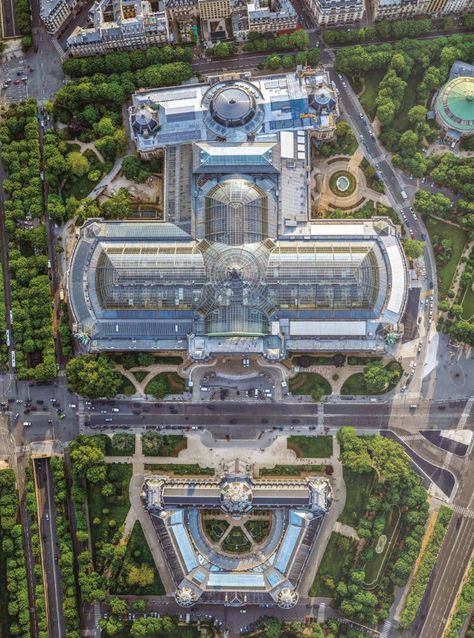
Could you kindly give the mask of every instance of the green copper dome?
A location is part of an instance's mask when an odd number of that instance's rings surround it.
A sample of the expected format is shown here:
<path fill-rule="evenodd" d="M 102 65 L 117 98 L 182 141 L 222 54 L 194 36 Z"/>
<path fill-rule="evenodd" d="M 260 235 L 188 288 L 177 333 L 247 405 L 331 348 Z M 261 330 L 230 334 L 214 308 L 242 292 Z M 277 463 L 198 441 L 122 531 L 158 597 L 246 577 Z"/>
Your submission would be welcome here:
<path fill-rule="evenodd" d="M 436 109 L 439 117 L 444 125 L 448 128 L 456 130 L 463 134 L 469 134 L 474 133 L 474 77 L 458 77 L 447 83 L 440 91 L 436 103 Z"/>

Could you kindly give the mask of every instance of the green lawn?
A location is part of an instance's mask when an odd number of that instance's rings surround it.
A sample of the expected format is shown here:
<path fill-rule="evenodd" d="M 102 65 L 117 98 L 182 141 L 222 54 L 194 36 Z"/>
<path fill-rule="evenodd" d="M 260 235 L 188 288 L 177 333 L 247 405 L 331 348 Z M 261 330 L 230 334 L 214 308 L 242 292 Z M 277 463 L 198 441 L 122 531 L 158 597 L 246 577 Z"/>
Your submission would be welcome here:
<path fill-rule="evenodd" d="M 366 576 L 365 585 L 369 588 L 373 588 L 380 579 L 380 576 L 383 572 L 382 567 L 388 561 L 396 540 L 398 533 L 400 518 L 400 511 L 398 506 L 394 506 L 388 512 L 383 533 L 387 538 L 385 546 L 381 553 L 374 552 L 373 558 L 367 562 L 364 568 Z M 375 542 L 373 546 L 375 548 L 377 543 Z"/>
<path fill-rule="evenodd" d="M 294 394 L 305 395 L 311 395 L 313 392 L 316 386 L 322 387 L 324 395 L 331 394 L 332 390 L 330 383 L 322 376 L 316 373 L 309 373 L 301 372 L 291 379 L 290 378 L 289 387 L 290 391 Z"/>
<path fill-rule="evenodd" d="M 148 383 L 145 389 L 145 393 L 153 395 L 156 399 L 160 400 L 165 396 L 169 394 L 182 394 L 185 389 L 185 383 L 183 378 L 176 372 L 163 372 L 153 377 Z"/>
<path fill-rule="evenodd" d="M 117 534 L 120 539 L 119 529 L 123 523 L 130 507 L 129 496 L 129 484 L 132 474 L 132 465 L 120 464 L 107 464 L 106 469 L 106 483 L 112 484 L 115 492 L 110 496 L 104 496 L 101 491 L 104 484 L 101 482 L 94 484 L 87 482 L 92 541 L 93 548 L 97 549 L 104 542 L 114 542 Z M 109 521 L 115 521 L 115 525 L 111 526 Z"/>
<path fill-rule="evenodd" d="M 305 436 L 290 436 L 287 440 L 287 447 L 296 453 L 297 457 L 312 458 L 328 458 L 332 455 L 333 445 L 332 436 L 319 436 L 315 437 Z"/>
<path fill-rule="evenodd" d="M 137 370 L 139 371 L 135 371 L 132 373 L 138 382 L 141 383 L 146 377 L 149 373 L 147 371 L 141 370 Z"/>
<path fill-rule="evenodd" d="M 250 551 L 251 547 L 250 542 L 243 532 L 240 527 L 233 527 L 222 542 L 222 549 L 227 552 L 241 554 Z"/>
<path fill-rule="evenodd" d="M 377 94 L 379 85 L 386 72 L 387 71 L 383 70 L 374 70 L 363 75 L 365 89 L 360 99 L 360 101 L 365 111 L 372 121 L 375 116 L 376 109 L 375 106 L 375 101 Z"/>
<path fill-rule="evenodd" d="M 154 572 L 154 582 L 150 585 L 141 588 L 133 587 L 133 592 L 130 591 L 130 587 L 125 584 L 125 588 L 122 587 L 127 574 L 119 574 L 117 580 L 117 587 L 114 589 L 112 584 L 113 593 L 124 594 L 128 594 L 132 593 L 137 596 L 148 595 L 165 595 L 165 590 L 155 564 L 150 550 L 145 538 L 140 522 L 136 521 L 128 541 L 126 552 L 124 557 L 123 566 L 126 570 L 128 565 L 140 565 L 145 564 L 151 567 Z"/>
<path fill-rule="evenodd" d="M 453 244 L 453 249 L 452 256 L 446 264 L 438 267 L 438 272 L 440 291 L 443 296 L 447 294 L 450 289 L 452 280 L 459 260 L 463 250 L 467 237 L 466 232 L 455 226 L 427 217 L 426 224 L 431 240 L 434 244 L 434 237 L 438 238 L 440 241 L 446 239 L 452 240 Z"/>
<path fill-rule="evenodd" d="M 351 526 L 357 528 L 359 521 L 366 509 L 366 503 L 371 493 L 375 479 L 375 472 L 365 473 L 356 473 L 345 467 L 343 469 L 343 476 L 346 487 L 346 501 L 344 509 L 339 519 L 340 522 Z"/>
<path fill-rule="evenodd" d="M 121 378 L 121 385 L 118 390 L 117 394 L 122 394 L 128 396 L 134 395 L 136 391 L 134 385 L 130 382 L 128 378 L 121 374 L 120 376 Z"/>
<path fill-rule="evenodd" d="M 402 133 L 410 127 L 407 116 L 409 110 L 414 106 L 418 104 L 417 95 L 417 88 L 422 78 L 422 74 L 412 73 L 408 79 L 407 84 L 401 106 L 395 117 L 394 124 L 394 128 Z"/>
<path fill-rule="evenodd" d="M 377 394 L 373 392 L 369 392 L 366 386 L 364 378 L 364 373 L 360 372 L 349 376 L 341 387 L 341 395 L 360 395 Z M 386 390 L 378 394 L 384 394 L 392 390 L 398 383 L 403 373 L 403 369 L 397 361 L 393 361 L 386 365 L 387 370 L 393 369 L 398 371 L 398 377 L 391 382 Z"/>
<path fill-rule="evenodd" d="M 355 552 L 356 546 L 354 541 L 336 532 L 332 532 L 326 550 L 322 559 L 317 573 L 309 592 L 309 596 L 317 596 L 332 597 L 332 591 L 328 588 L 324 582 L 325 577 L 331 577 L 336 584 L 342 577 L 345 570 L 352 564 Z"/>
<path fill-rule="evenodd" d="M 256 543 L 261 543 L 268 535 L 270 531 L 271 525 L 271 520 L 256 519 L 258 520 L 250 520 L 245 523 L 245 526 L 248 532 L 249 532 Z"/>
<path fill-rule="evenodd" d="M 182 627 L 184 626 L 178 626 L 168 633 L 160 632 L 146 635 L 146 638 L 199 638 L 201 634 L 196 627 L 190 626 Z M 131 634 L 130 631 L 131 623 L 126 623 L 125 627 L 116 633 L 112 635 L 108 634 L 104 629 L 101 633 L 102 638 L 130 638 Z"/>

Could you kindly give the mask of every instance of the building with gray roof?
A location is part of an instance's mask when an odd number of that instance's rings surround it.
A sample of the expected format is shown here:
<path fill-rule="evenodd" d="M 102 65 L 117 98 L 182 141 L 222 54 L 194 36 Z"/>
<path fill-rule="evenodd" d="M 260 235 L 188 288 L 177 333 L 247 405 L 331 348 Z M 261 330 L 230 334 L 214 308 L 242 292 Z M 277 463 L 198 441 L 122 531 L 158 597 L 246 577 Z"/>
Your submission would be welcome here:
<path fill-rule="evenodd" d="M 145 477 L 142 496 L 159 538 L 176 586 L 175 599 L 184 608 L 197 602 L 238 606 L 246 604 L 275 604 L 282 608 L 292 608 L 298 601 L 298 585 L 324 517 L 330 506 L 332 496 L 328 479 L 320 477 L 309 477 L 302 479 L 254 479 L 246 475 L 237 474 L 198 479 L 163 476 Z M 248 541 L 246 551 L 232 552 L 232 546 L 209 537 L 205 520 L 220 519 L 231 529 L 235 521 L 243 530 L 255 518 L 268 520 L 268 534 L 256 543 L 248 531 L 243 532 Z"/>

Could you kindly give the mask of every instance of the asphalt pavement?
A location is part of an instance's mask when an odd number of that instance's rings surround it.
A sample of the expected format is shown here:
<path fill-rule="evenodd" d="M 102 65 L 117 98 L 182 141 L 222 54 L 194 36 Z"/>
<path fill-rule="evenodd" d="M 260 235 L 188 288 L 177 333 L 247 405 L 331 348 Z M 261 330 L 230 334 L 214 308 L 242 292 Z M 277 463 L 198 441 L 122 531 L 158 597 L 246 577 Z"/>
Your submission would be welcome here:
<path fill-rule="evenodd" d="M 36 459 L 34 464 L 38 489 L 39 530 L 42 547 L 43 563 L 44 567 L 43 572 L 46 582 L 46 588 L 48 608 L 48 618 L 51 635 L 55 638 L 65 638 L 66 634 L 62 606 L 61 572 L 59 566 L 59 550 L 56 519 L 56 509 L 54 499 L 54 490 L 53 479 L 49 459 Z"/>

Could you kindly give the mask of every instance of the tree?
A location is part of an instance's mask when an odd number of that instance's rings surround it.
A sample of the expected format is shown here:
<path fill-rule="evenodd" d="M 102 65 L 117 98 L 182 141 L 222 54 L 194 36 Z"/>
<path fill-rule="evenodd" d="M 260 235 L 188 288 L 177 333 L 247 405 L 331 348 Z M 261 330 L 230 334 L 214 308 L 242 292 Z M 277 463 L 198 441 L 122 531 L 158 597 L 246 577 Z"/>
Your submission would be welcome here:
<path fill-rule="evenodd" d="M 144 563 L 139 566 L 132 565 L 129 570 L 127 576 L 127 583 L 131 586 L 145 587 L 154 583 L 154 573 L 153 568 L 148 565 Z"/>
<path fill-rule="evenodd" d="M 124 157 L 122 161 L 122 171 L 125 177 L 130 180 L 137 181 L 139 175 L 142 168 L 142 163 L 139 157 L 135 155 L 129 155 Z"/>
<path fill-rule="evenodd" d="M 264 62 L 265 67 L 271 69 L 271 70 L 275 70 L 279 69 L 282 63 L 281 57 L 280 56 L 276 54 L 272 54 L 266 58 L 265 63 Z"/>
<path fill-rule="evenodd" d="M 417 240 L 409 239 L 404 242 L 404 249 L 406 254 L 409 259 L 416 259 L 422 256 L 424 252 L 424 242 Z"/>
<path fill-rule="evenodd" d="M 277 638 L 281 635 L 282 631 L 282 622 L 277 618 L 269 618 L 265 624 L 266 630 L 266 634 L 267 638 Z"/>
<path fill-rule="evenodd" d="M 99 121 L 95 127 L 95 131 L 99 137 L 111 136 L 115 133 L 116 127 L 110 117 L 104 116 Z"/>
<path fill-rule="evenodd" d="M 369 394 L 378 394 L 386 391 L 389 385 L 390 375 L 386 369 L 380 364 L 376 363 L 366 367 L 363 374 L 366 387 Z"/>
<path fill-rule="evenodd" d="M 128 191 L 124 188 L 120 188 L 117 193 L 104 202 L 101 209 L 103 216 L 107 219 L 124 219 L 129 215 L 130 211 L 128 196 Z"/>
<path fill-rule="evenodd" d="M 102 397 L 111 398 L 117 394 L 121 384 L 120 375 L 115 371 L 113 363 L 105 356 L 82 355 L 69 361 L 66 366 L 66 376 L 69 389 L 74 392 L 91 399 L 96 399 Z"/>
<path fill-rule="evenodd" d="M 89 172 L 90 168 L 89 162 L 87 158 L 78 151 L 73 151 L 68 154 L 67 159 L 68 167 L 72 174 L 77 177 L 81 177 L 85 175 Z"/>

